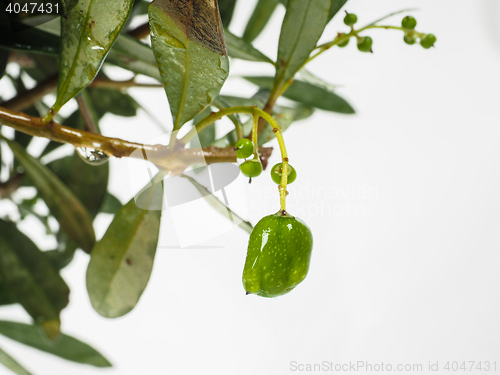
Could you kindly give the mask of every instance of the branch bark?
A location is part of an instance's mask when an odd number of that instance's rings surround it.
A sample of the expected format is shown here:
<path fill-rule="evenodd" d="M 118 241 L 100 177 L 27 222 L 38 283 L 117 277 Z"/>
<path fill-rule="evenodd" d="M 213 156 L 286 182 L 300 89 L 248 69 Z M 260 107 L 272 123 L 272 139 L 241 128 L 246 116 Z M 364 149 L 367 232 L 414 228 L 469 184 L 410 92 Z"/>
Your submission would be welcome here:
<path fill-rule="evenodd" d="M 58 142 L 71 144 L 75 147 L 84 147 L 97 149 L 107 154 L 118 158 L 125 157 L 136 157 L 142 159 L 147 155 L 147 159 L 161 169 L 177 174 L 182 173 L 188 166 L 199 163 L 200 158 L 203 157 L 207 164 L 237 162 L 236 154 L 233 147 L 220 148 L 214 147 L 207 147 L 199 149 L 193 148 L 179 148 L 172 150 L 167 146 L 158 144 L 154 145 L 132 142 L 117 138 L 108 137 L 64 126 L 53 121 L 45 125 L 41 122 L 41 118 L 33 117 L 21 112 L 13 111 L 0 106 L 0 124 L 11 127 L 19 131 L 35 136 L 42 137 Z M 265 164 L 272 153 L 272 147 L 260 147 L 259 152 Z M 133 152 L 141 149 L 142 152 Z"/>

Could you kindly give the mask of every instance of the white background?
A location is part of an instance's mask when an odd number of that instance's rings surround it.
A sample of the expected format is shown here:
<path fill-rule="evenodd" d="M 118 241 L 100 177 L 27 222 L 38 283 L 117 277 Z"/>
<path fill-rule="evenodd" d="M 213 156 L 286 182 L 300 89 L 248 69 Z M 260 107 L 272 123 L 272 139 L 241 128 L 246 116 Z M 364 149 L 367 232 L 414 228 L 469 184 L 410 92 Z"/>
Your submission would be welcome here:
<path fill-rule="evenodd" d="M 310 272 L 306 280 L 290 294 L 273 300 L 245 295 L 240 281 L 249 234 L 238 228 L 195 249 L 159 248 L 150 283 L 136 309 L 122 319 L 106 320 L 92 310 L 85 288 L 85 274 L 88 257 L 81 252 L 63 274 L 72 290 L 71 303 L 62 315 L 64 331 L 94 345 L 114 363 L 113 369 L 101 370 L 60 360 L 0 337 L 0 345 L 38 375 L 139 374 L 213 374 L 269 375 L 293 373 L 290 363 L 367 361 L 373 364 L 424 364 L 439 361 L 442 370 L 446 361 L 496 361 L 500 373 L 500 131 L 499 127 L 500 5 L 498 1 L 434 0 L 350 0 L 346 9 L 357 14 L 362 25 L 398 9 L 417 6 L 418 30 L 437 34 L 436 48 L 429 50 L 403 44 L 401 32 L 380 30 L 368 33 L 374 38 L 374 55 L 358 53 L 353 42 L 347 48 L 330 50 L 311 65 L 310 70 L 339 87 L 338 91 L 358 110 L 354 117 L 321 112 L 293 126 L 285 134 L 289 155 L 300 177 L 290 186 L 289 209 L 307 222 L 313 231 L 315 242 Z M 250 220 L 255 224 L 260 217 L 277 210 L 278 197 L 275 186 L 266 173 L 248 188 Z M 144 141 L 162 133 L 143 115 L 133 120 L 106 116 L 103 133 Z M 133 94 L 168 125 L 169 116 L 163 91 L 132 90 Z M 128 170 L 124 160 L 111 160 L 112 169 L 111 190 L 124 202 L 133 195 L 126 183 Z M 283 10 L 278 11 L 255 45 L 274 58 Z M 266 65 L 232 61 L 232 74 L 273 74 Z M 240 33 L 256 1 L 240 1 L 231 30 Z M 256 88 L 240 79 L 230 79 L 223 92 L 248 96 Z M 19 307 L 1 308 L 1 318 L 30 321 Z M 344 29 L 340 16 L 326 28 L 325 41 Z M 164 243 L 175 243 L 175 230 L 164 225 L 161 233 Z M 397 16 L 386 23 L 398 24 L 403 16 Z M 207 220 L 218 220 L 215 211 Z M 276 151 L 271 162 L 280 159 Z"/>

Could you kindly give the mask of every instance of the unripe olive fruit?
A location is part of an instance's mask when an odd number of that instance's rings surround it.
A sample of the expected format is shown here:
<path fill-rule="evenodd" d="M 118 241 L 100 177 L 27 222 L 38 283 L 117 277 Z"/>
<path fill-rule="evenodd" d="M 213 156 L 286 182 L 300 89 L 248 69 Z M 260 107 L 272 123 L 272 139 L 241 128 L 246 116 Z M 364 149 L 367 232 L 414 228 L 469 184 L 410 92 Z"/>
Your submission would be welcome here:
<path fill-rule="evenodd" d="M 352 26 L 356 23 L 358 19 L 356 15 L 351 13 L 349 13 L 345 16 L 344 21 L 344 23 L 348 26 Z"/>
<path fill-rule="evenodd" d="M 420 43 L 423 48 L 428 49 L 432 47 L 435 43 L 437 39 L 433 34 L 426 34 L 422 39 L 421 37 Z"/>
<path fill-rule="evenodd" d="M 257 158 L 252 159 L 246 161 L 239 166 L 241 171 L 244 176 L 251 178 L 259 176 L 262 172 L 263 168 L 261 163 L 257 156 Z"/>
<path fill-rule="evenodd" d="M 236 154 L 237 158 L 244 159 L 252 155 L 254 150 L 254 145 L 252 141 L 246 138 L 242 138 L 235 144 Z"/>
<path fill-rule="evenodd" d="M 271 174 L 272 179 L 277 185 L 281 184 L 282 172 L 282 163 L 276 163 L 272 168 L 270 172 Z M 289 164 L 288 166 L 287 183 L 288 184 L 290 184 L 294 182 L 297 176 L 296 170 Z"/>
<path fill-rule="evenodd" d="M 358 50 L 362 52 L 372 52 L 372 47 L 373 41 L 371 37 L 361 37 L 358 41 L 357 46 Z"/>
<path fill-rule="evenodd" d="M 417 40 L 416 39 L 414 36 L 406 35 L 404 37 L 404 42 L 409 45 L 411 45 L 415 44 Z"/>
<path fill-rule="evenodd" d="M 415 18 L 411 16 L 406 16 L 402 21 L 402 27 L 405 29 L 412 30 L 416 28 L 417 22 Z"/>
<path fill-rule="evenodd" d="M 306 224 L 300 219 L 281 211 L 263 218 L 255 225 L 250 235 L 247 255 L 243 272 L 242 281 L 247 294 L 256 294 L 262 297 L 275 297 L 283 295 L 294 289 L 297 285 L 303 281 L 308 273 L 313 243 L 312 233 Z"/>
<path fill-rule="evenodd" d="M 338 44 L 339 47 L 342 48 L 348 45 L 349 43 L 350 38 L 347 38 L 346 40 Z M 346 35 L 347 34 L 342 33 L 338 36 L 342 37 Z"/>

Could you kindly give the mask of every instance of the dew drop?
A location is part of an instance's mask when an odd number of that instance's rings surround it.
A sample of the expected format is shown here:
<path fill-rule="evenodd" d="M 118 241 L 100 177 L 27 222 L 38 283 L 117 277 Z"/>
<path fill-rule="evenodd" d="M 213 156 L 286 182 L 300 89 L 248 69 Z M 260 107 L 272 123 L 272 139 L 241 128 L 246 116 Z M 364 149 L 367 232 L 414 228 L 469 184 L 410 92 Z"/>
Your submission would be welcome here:
<path fill-rule="evenodd" d="M 76 148 L 78 154 L 82 159 L 84 161 L 89 164 L 94 165 L 99 165 L 103 164 L 108 161 L 109 157 L 108 155 L 103 152 L 99 150 L 93 149 L 95 148 L 77 147 L 79 148 Z"/>

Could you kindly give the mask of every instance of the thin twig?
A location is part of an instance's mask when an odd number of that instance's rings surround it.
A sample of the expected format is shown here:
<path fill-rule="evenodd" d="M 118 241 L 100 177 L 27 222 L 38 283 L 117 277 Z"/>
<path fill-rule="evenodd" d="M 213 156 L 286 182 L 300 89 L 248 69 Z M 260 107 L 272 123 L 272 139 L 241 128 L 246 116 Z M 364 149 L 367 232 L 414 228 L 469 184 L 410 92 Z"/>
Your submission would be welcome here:
<path fill-rule="evenodd" d="M 85 99 L 82 95 L 83 94 L 78 94 L 75 98 L 78 104 L 80 113 L 81 113 L 84 122 L 84 126 L 85 130 L 91 133 L 98 134 L 99 132 L 95 123 L 94 120 L 93 116 L 89 107 Z"/>

